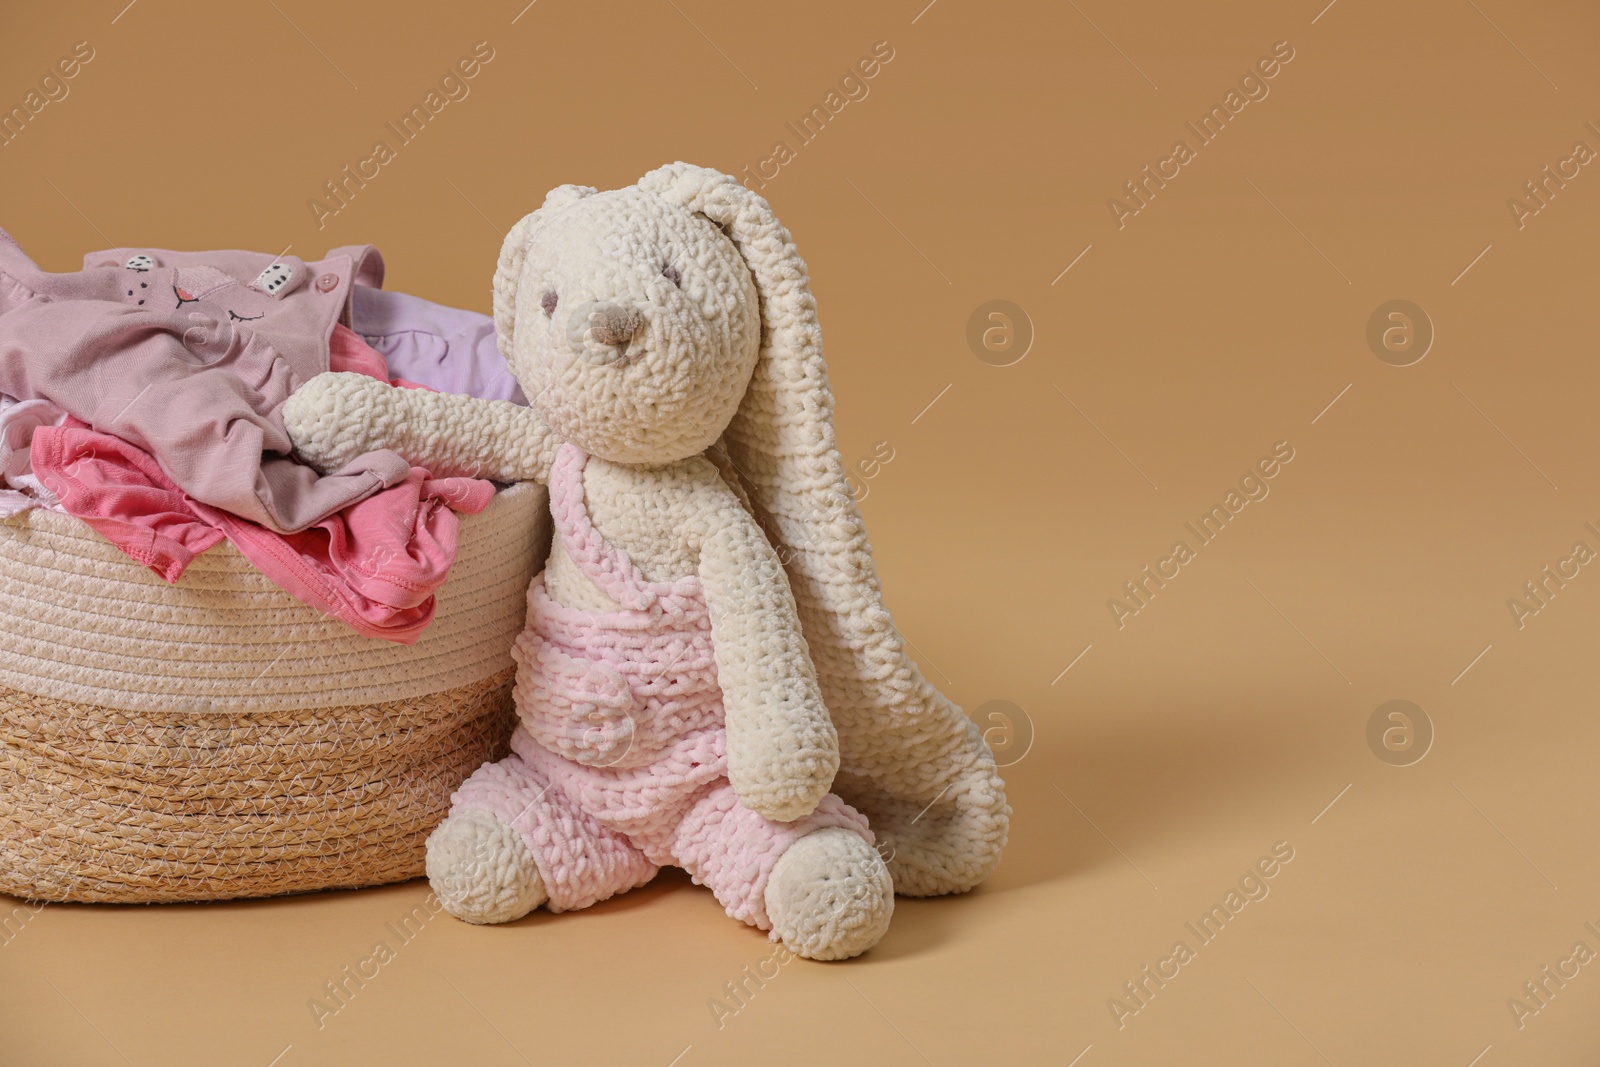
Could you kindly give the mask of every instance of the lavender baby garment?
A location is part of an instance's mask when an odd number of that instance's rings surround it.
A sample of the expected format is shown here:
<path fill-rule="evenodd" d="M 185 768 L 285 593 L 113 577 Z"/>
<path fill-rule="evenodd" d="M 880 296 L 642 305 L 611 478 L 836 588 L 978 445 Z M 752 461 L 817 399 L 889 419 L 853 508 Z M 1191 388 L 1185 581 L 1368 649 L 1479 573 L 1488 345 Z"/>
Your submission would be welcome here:
<path fill-rule="evenodd" d="M 359 285 L 352 292 L 351 328 L 387 360 L 391 377 L 408 380 L 441 391 L 527 404 L 517 380 L 511 375 L 497 347 L 493 320 L 487 315 L 440 305 L 411 295 Z"/>

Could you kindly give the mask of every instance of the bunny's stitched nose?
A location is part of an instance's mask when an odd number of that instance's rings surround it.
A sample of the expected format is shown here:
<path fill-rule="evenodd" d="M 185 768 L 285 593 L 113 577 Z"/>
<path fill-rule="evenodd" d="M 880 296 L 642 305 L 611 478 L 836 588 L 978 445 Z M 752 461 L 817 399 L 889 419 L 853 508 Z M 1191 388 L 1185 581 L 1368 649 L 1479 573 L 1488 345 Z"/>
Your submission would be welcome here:
<path fill-rule="evenodd" d="M 594 341 L 605 345 L 626 346 L 645 323 L 643 316 L 636 307 L 607 303 L 594 303 L 579 311 L 587 317 L 583 324 Z"/>

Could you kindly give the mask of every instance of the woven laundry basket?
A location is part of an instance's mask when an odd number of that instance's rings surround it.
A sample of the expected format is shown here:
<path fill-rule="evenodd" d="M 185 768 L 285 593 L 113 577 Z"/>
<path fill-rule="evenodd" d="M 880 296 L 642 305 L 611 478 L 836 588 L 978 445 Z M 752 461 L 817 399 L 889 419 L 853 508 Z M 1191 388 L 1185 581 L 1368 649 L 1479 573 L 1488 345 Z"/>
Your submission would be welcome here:
<path fill-rule="evenodd" d="M 225 541 L 198 557 L 171 586 L 70 516 L 37 508 L 0 523 L 0 891 L 35 900 L 142 902 L 250 897 L 401 881 L 424 873 L 424 839 L 447 812 L 450 792 L 483 761 L 504 755 L 511 728 L 512 642 L 524 625 L 526 589 L 550 542 L 545 489 L 528 482 L 500 491 L 482 514 L 462 517 L 457 559 L 437 598 L 437 616 L 413 647 L 365 637 L 284 593 Z"/>

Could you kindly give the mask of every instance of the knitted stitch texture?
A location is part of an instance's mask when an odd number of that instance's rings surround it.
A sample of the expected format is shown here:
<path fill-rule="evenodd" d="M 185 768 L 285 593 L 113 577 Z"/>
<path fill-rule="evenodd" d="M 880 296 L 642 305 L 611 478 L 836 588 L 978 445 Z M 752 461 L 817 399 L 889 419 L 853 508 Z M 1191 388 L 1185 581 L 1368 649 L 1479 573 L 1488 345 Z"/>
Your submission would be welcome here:
<path fill-rule="evenodd" d="M 497 342 L 530 402 L 526 410 L 466 397 L 398 390 L 350 375 L 319 375 L 291 397 L 283 416 L 300 456 L 327 469 L 365 450 L 387 446 L 436 473 L 550 481 L 564 442 L 591 456 L 583 476 L 589 519 L 645 576 L 647 585 L 620 589 L 582 544 L 558 537 L 541 584 L 558 607 L 668 613 L 690 577 L 699 581 L 722 706 L 727 779 L 740 808 L 778 823 L 808 816 L 834 794 L 868 817 L 898 893 L 923 896 L 965 891 L 992 873 L 1006 840 L 1010 810 L 993 759 L 975 724 L 921 675 L 885 607 L 863 522 L 850 496 L 832 422 L 833 407 L 806 266 L 766 201 L 728 175 L 678 162 L 652 172 L 628 190 L 561 186 L 507 235 L 493 283 Z M 539 607 L 518 655 L 541 666 L 529 685 L 517 773 L 543 781 L 539 752 L 556 753 L 576 766 L 585 741 L 619 773 L 673 729 L 695 738 L 697 698 L 655 704 L 617 664 L 571 673 L 539 627 L 556 627 L 560 612 Z M 611 817 L 614 797 L 580 789 L 579 814 Z M 705 657 L 704 633 L 676 635 L 691 666 Z M 641 701 L 651 716 L 678 717 L 673 726 L 641 736 Z M 665 642 L 647 649 L 653 659 L 679 647 Z"/>
<path fill-rule="evenodd" d="M 502 816 L 520 833 L 540 872 L 552 911 L 575 910 L 650 880 L 660 865 L 676 864 L 713 890 L 732 917 L 769 929 L 763 898 L 767 877 L 789 844 L 813 830 L 833 826 L 851 829 L 873 842 L 866 819 L 835 797 L 826 795 L 811 814 L 785 824 L 769 820 L 740 805 L 728 781 L 723 710 L 708 609 L 699 577 L 652 583 L 593 527 L 584 506 L 583 469 L 589 458 L 569 444 L 560 449 L 550 477 L 552 515 L 561 545 L 587 578 L 618 606 L 602 612 L 566 607 L 549 597 L 541 574 L 529 586 L 527 627 L 512 649 L 517 668 L 515 697 L 520 723 L 512 739 L 514 758 L 484 767 L 453 796 L 452 814 L 482 809 Z"/>

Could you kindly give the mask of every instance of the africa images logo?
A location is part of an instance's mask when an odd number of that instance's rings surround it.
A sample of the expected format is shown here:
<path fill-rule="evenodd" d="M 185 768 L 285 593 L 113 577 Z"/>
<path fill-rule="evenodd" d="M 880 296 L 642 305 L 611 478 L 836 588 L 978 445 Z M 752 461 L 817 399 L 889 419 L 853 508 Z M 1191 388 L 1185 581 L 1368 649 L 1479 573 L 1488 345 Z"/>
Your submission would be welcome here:
<path fill-rule="evenodd" d="M 1239 79 L 1236 88 L 1230 88 L 1219 103 L 1214 105 L 1197 120 L 1184 123 L 1195 143 L 1182 138 L 1176 141 L 1166 157 L 1143 167 L 1137 180 L 1124 181 L 1125 198 L 1109 197 L 1106 205 L 1118 230 L 1125 228 L 1127 219 L 1139 214 L 1169 182 L 1179 177 L 1183 168 L 1198 158 L 1200 149 L 1212 143 L 1250 103 L 1264 101 L 1271 92 L 1269 83 L 1297 53 L 1286 39 L 1274 44 L 1269 55 L 1260 57 Z"/>
<path fill-rule="evenodd" d="M 1230 488 L 1219 501 L 1197 519 L 1185 523 L 1185 531 L 1195 539 L 1192 546 L 1187 538 L 1175 541 L 1168 555 L 1153 564 L 1146 564 L 1136 578 L 1123 582 L 1124 597 L 1108 597 L 1107 607 L 1119 631 L 1148 606 L 1158 591 L 1180 575 L 1183 567 L 1197 559 L 1199 550 L 1217 539 L 1228 524 L 1239 516 L 1250 503 L 1264 501 L 1272 491 L 1269 483 L 1296 455 L 1294 447 L 1286 440 L 1276 442 L 1271 453 L 1262 457 L 1238 479 L 1237 488 Z"/>

